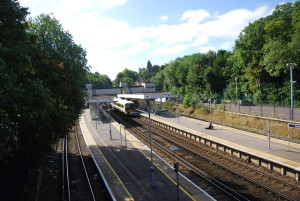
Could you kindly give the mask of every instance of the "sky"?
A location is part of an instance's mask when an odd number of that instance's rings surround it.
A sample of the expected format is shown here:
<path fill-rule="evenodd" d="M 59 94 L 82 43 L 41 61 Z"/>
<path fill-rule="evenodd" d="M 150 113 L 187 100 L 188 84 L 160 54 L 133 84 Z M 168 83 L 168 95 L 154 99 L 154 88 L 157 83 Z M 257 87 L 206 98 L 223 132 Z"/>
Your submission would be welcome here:
<path fill-rule="evenodd" d="M 205 53 L 210 50 L 217 51 L 221 49 L 226 50 L 232 50 L 235 41 L 244 27 L 258 19 L 271 14 L 276 5 L 287 2 L 283 0 L 225 0 L 113 0 L 19 0 L 21 6 L 29 8 L 30 15 L 27 17 L 35 17 L 42 13 L 48 14 L 52 14 L 55 19 L 59 20 L 64 30 L 69 32 L 73 37 L 74 42 L 81 45 L 87 52 L 88 65 L 91 67 L 90 72 L 97 72 L 103 75 L 107 75 L 111 80 L 115 79 L 117 74 L 126 68 L 138 72 L 138 69 L 146 67 L 148 59 L 154 65 L 163 65 L 179 57 L 196 53 Z"/>

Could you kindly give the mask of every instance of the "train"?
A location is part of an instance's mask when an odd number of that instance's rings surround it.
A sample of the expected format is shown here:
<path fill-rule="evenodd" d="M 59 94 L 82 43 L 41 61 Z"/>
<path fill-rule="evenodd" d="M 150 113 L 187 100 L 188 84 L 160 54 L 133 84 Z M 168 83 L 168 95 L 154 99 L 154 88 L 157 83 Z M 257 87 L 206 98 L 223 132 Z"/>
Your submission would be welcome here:
<path fill-rule="evenodd" d="M 135 103 L 132 101 L 125 100 L 121 99 L 119 99 L 115 102 L 111 103 L 112 108 L 116 109 L 127 115 L 138 115 L 141 113 L 137 111 L 135 107 Z"/>

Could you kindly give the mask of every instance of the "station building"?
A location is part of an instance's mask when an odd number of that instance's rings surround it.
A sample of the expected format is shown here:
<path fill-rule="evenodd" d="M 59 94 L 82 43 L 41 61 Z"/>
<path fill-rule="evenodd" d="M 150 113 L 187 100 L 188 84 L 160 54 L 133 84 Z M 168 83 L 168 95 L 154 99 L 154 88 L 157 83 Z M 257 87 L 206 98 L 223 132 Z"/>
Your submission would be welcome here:
<path fill-rule="evenodd" d="M 121 80 L 119 87 L 103 88 L 93 88 L 92 84 L 86 84 L 86 88 L 84 90 L 86 94 L 87 97 L 92 98 L 90 97 L 101 96 L 117 96 L 117 94 L 127 94 L 146 93 L 156 93 L 156 91 L 155 82 L 144 82 L 140 85 L 142 86 L 128 86 L 126 82 L 122 81 Z"/>

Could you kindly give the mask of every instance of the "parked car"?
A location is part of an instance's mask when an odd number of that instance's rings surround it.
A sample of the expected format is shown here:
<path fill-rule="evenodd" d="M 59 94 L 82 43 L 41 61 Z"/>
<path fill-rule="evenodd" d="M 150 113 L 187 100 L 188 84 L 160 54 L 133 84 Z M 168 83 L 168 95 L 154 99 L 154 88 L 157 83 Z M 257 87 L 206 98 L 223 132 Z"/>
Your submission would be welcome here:
<path fill-rule="evenodd" d="M 240 106 L 254 106 L 253 102 L 251 101 L 244 100 L 240 100 L 239 103 Z"/>

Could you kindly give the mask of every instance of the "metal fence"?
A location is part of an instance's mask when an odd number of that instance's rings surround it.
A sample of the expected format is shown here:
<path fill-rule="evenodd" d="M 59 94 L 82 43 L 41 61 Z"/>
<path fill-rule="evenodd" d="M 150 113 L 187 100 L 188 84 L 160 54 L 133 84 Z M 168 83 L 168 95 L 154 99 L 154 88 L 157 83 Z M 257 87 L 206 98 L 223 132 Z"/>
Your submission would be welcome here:
<path fill-rule="evenodd" d="M 288 120 L 300 121 L 300 107 L 294 107 L 293 110 L 293 119 L 291 116 L 291 108 L 288 106 L 273 105 L 261 104 L 253 104 L 243 105 L 233 102 L 226 102 L 228 103 L 216 104 L 212 104 L 211 106 L 212 108 L 223 107 L 225 111 L 240 113 L 253 115 L 257 116 L 261 116 L 274 118 Z M 209 107 L 209 103 L 202 103 L 203 106 Z"/>

